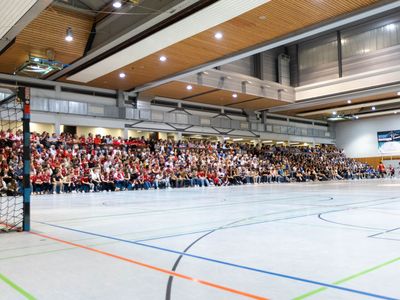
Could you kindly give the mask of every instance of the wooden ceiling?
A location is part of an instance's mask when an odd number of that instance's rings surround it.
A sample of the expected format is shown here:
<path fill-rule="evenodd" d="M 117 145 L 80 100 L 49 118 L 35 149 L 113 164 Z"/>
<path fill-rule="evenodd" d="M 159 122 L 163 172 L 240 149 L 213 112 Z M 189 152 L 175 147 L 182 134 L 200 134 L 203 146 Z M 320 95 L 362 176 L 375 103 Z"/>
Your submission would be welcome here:
<path fill-rule="evenodd" d="M 187 90 L 187 83 L 174 81 L 146 91 L 141 94 L 148 97 L 153 97 L 157 96 L 162 97 L 183 100 L 191 102 L 208 104 L 222 106 L 226 106 L 236 108 L 257 110 L 266 109 L 275 106 L 287 104 L 287 102 L 264 98 L 254 96 L 254 95 L 243 94 L 225 90 L 217 90 L 212 88 L 199 85 L 192 85 L 192 90 Z M 232 97 L 234 93 L 238 97 Z"/>
<path fill-rule="evenodd" d="M 148 56 L 119 70 L 115 71 L 91 81 L 88 85 L 113 89 L 129 90 L 135 87 L 211 61 L 258 44 L 272 40 L 319 23 L 379 2 L 379 0 L 348 0 L 344 1 L 330 0 L 273 0 L 251 11 L 229 21 L 171 46 L 157 53 Z M 223 32 L 224 36 L 222 40 L 216 40 L 213 35 L 218 31 Z M 122 71 L 128 75 L 124 80 L 119 80 L 118 75 Z M 160 55 L 165 55 L 169 60 L 165 62 L 159 61 Z"/>
<path fill-rule="evenodd" d="M 69 64 L 83 55 L 93 22 L 92 18 L 82 14 L 59 8 L 50 6 L 26 27 L 22 31 L 17 37 L 15 43 L 0 55 L 0 72 L 5 73 L 12 73 L 27 60 L 30 54 L 44 58 L 47 58 L 47 50 L 51 49 L 54 50 L 55 55 L 54 59 L 65 64 Z M 66 29 L 69 27 L 73 28 L 74 42 L 69 42 L 65 41 Z"/>

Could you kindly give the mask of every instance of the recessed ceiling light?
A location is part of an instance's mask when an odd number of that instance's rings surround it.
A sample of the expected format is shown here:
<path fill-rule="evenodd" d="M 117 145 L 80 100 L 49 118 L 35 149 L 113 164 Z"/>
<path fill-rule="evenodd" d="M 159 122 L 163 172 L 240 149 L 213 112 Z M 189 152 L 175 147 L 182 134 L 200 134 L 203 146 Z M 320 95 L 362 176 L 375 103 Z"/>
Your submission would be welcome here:
<path fill-rule="evenodd" d="M 190 91 L 191 90 L 193 89 L 192 85 L 187 85 L 186 89 Z"/>
<path fill-rule="evenodd" d="M 160 61 L 164 62 L 168 59 L 167 58 L 166 56 L 162 56 L 158 59 L 160 59 Z"/>
<path fill-rule="evenodd" d="M 218 33 L 215 33 L 214 37 L 217 39 L 222 39 L 223 38 L 223 34 L 220 32 L 216 32 Z"/>
<path fill-rule="evenodd" d="M 126 76 L 127 75 L 123 72 L 122 71 L 119 75 L 120 78 L 125 78 Z"/>
<path fill-rule="evenodd" d="M 121 8 L 122 4 L 121 1 L 114 1 L 113 6 L 115 8 Z"/>
<path fill-rule="evenodd" d="M 375 111 L 376 109 L 376 107 L 374 106 L 372 106 L 371 110 Z"/>
<path fill-rule="evenodd" d="M 72 28 L 70 27 L 68 27 L 66 31 L 66 33 L 65 40 L 69 42 L 73 41 L 73 35 Z"/>
<path fill-rule="evenodd" d="M 233 98 L 237 98 L 238 96 L 239 95 L 235 93 L 233 94 L 232 95 Z"/>
<path fill-rule="evenodd" d="M 334 111 L 333 110 L 332 115 L 337 115 L 337 113 L 338 112 Z"/>
<path fill-rule="evenodd" d="M 347 100 L 347 103 L 350 104 L 352 103 L 352 100 Z"/>
<path fill-rule="evenodd" d="M 355 119 L 359 119 L 359 116 L 355 116 Z"/>

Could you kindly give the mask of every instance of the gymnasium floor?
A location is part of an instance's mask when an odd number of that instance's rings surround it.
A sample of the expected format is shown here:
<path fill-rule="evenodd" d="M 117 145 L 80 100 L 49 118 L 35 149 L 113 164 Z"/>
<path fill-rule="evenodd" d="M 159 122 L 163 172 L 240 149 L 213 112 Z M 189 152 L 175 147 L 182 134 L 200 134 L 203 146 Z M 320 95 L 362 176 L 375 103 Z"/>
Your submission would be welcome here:
<path fill-rule="evenodd" d="M 32 199 L 32 233 L 0 234 L 0 299 L 146 299 L 201 300 L 222 299 L 400 299 L 400 180 L 372 180 L 366 181 L 203 188 L 173 190 L 37 196 Z"/>

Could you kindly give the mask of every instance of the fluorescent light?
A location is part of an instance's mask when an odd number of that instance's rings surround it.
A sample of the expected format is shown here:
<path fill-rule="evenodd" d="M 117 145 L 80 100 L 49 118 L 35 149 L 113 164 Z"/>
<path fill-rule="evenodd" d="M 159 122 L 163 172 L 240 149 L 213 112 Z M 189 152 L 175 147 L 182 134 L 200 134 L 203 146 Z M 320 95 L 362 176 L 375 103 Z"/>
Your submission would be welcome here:
<path fill-rule="evenodd" d="M 73 41 L 73 35 L 72 28 L 70 27 L 68 27 L 66 31 L 66 33 L 65 40 L 69 42 Z"/>
<path fill-rule="evenodd" d="M 126 76 L 127 75 L 123 72 L 119 73 L 119 75 L 120 78 L 125 78 Z"/>
<path fill-rule="evenodd" d="M 215 33 L 214 37 L 219 40 L 223 38 L 223 34 L 220 32 L 216 32 L 218 33 Z"/>
<path fill-rule="evenodd" d="M 238 139 L 233 139 L 233 141 L 243 141 L 243 138 L 236 138 Z"/>
<path fill-rule="evenodd" d="M 284 144 L 284 142 L 276 142 L 276 144 Z"/>
<path fill-rule="evenodd" d="M 233 98 L 237 98 L 238 96 L 239 95 L 235 93 L 233 94 L 232 95 Z"/>
<path fill-rule="evenodd" d="M 186 89 L 190 91 L 191 90 L 193 89 L 192 85 L 188 85 L 187 84 Z"/>
<path fill-rule="evenodd" d="M 227 140 L 231 139 L 229 138 L 231 137 L 225 137 L 222 139 Z"/>
<path fill-rule="evenodd" d="M 268 140 L 266 141 L 262 141 L 262 143 L 273 143 L 273 141 L 272 140 Z"/>
<path fill-rule="evenodd" d="M 114 0 L 113 7 L 116 8 L 121 8 L 122 6 L 122 5 L 121 1 L 117 1 L 119 0 L 115 1 Z"/>
<path fill-rule="evenodd" d="M 165 62 L 167 60 L 166 56 L 161 56 L 159 59 L 160 61 Z"/>

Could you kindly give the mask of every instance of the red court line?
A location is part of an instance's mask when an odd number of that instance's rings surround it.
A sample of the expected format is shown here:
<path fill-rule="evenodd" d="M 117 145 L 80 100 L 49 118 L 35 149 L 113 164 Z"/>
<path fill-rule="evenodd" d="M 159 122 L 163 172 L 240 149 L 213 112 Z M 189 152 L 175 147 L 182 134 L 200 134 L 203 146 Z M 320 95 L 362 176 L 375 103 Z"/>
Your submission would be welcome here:
<path fill-rule="evenodd" d="M 34 232 L 30 232 L 31 234 L 39 236 L 48 239 L 87 250 L 100 254 L 114 258 L 120 260 L 134 264 L 172 276 L 179 278 L 185 279 L 191 281 L 204 285 L 228 292 L 246 297 L 248 298 L 260 300 L 270 300 L 264 297 L 255 295 L 220 285 L 207 281 L 195 278 L 182 274 L 172 271 L 154 266 L 131 259 L 114 254 L 97 249 L 67 241 L 58 238 L 52 237 L 47 235 Z"/>

